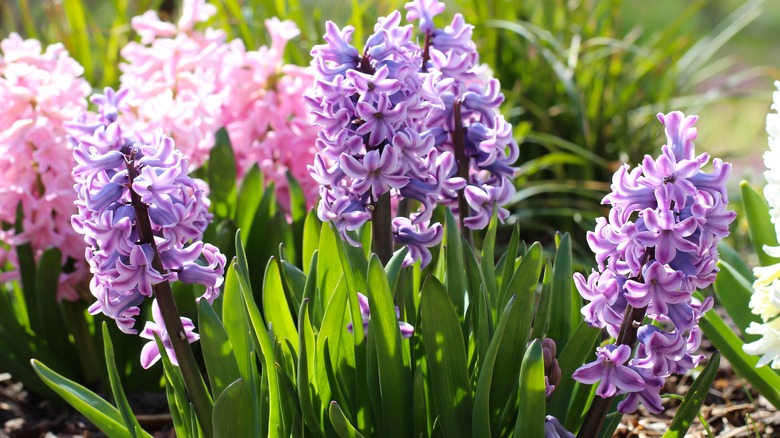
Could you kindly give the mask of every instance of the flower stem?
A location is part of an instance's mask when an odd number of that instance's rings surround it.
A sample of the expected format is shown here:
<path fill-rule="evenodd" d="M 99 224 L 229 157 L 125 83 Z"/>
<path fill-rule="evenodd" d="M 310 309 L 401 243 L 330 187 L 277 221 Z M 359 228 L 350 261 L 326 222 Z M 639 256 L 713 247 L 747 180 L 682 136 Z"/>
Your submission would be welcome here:
<path fill-rule="evenodd" d="M 464 131 L 461 112 L 461 101 L 457 100 L 453 105 L 454 123 L 454 130 L 452 134 L 452 142 L 458 170 L 457 175 L 468 183 L 469 181 L 469 160 L 465 150 L 465 144 Z M 469 207 L 464 195 L 465 188 L 458 190 L 458 213 L 461 232 L 466 238 L 468 243 L 473 246 L 473 235 L 471 230 L 466 227 L 464 222 L 470 211 Z"/>
<path fill-rule="evenodd" d="M 153 286 L 155 296 L 161 312 L 167 332 L 182 373 L 186 389 L 193 403 L 202 431 L 206 437 L 211 437 L 213 432 L 212 423 L 213 402 L 209 394 L 199 370 L 194 354 L 187 339 L 173 295 L 169 282 L 166 280 Z M 163 265 L 155 242 L 147 207 L 141 200 L 140 196 L 132 189 L 132 183 L 138 172 L 134 165 L 135 151 L 133 151 L 127 164 L 130 187 L 131 201 L 135 211 L 136 222 L 139 238 L 139 244 L 149 244 L 154 253 L 152 267 L 163 276 L 168 272 Z"/>
<path fill-rule="evenodd" d="M 576 438 L 593 438 L 598 436 L 614 397 L 604 398 L 596 396 L 594 399 L 588 411 L 578 434 Z M 625 316 L 619 332 L 616 345 L 629 345 L 633 351 L 637 338 L 637 332 L 644 318 L 647 307 L 637 308 L 627 305 Z"/>
<path fill-rule="evenodd" d="M 382 262 L 385 266 L 392 256 L 393 252 L 390 193 L 388 192 L 381 194 L 378 200 L 374 201 L 372 213 L 372 245 L 374 251 Z"/>

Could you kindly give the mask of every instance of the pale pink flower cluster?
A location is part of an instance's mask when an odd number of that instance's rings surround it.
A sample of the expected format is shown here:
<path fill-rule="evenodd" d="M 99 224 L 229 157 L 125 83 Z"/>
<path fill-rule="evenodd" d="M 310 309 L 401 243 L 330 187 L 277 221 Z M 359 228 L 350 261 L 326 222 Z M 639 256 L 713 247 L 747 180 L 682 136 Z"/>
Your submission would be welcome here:
<path fill-rule="evenodd" d="M 14 225 L 17 206 L 21 203 L 24 215 L 23 223 L 24 233 L 17 234 L 11 229 L 0 232 L 0 268 L 10 262 L 14 269 L 1 275 L 0 282 L 19 279 L 14 246 L 30 242 L 37 259 L 47 247 L 58 247 L 62 251 L 63 265 L 67 264 L 69 272 L 61 274 L 58 298 L 73 300 L 78 298 L 76 287 L 88 274 L 83 258 L 85 245 L 81 236 L 74 232 L 70 224 L 70 216 L 77 211 L 73 203 L 76 197 L 71 172 L 74 165 L 70 144 L 63 125 L 85 110 L 91 87 L 83 77 L 83 67 L 70 57 L 61 43 L 53 44 L 43 50 L 39 41 L 31 39 L 24 40 L 14 32 L 0 43 L 0 146 L 0 221 Z"/>
<path fill-rule="evenodd" d="M 138 131 L 160 129 L 175 140 L 176 145 L 187 157 L 192 168 L 197 168 L 207 160 L 218 130 L 225 126 L 232 142 L 240 178 L 256 162 L 269 182 L 274 182 L 282 202 L 288 201 L 285 172 L 289 170 L 303 186 L 309 205 L 313 204 L 317 191 L 316 183 L 309 176 L 305 165 L 312 161 L 317 132 L 309 123 L 302 94 L 313 81 L 313 74 L 306 68 L 282 64 L 285 44 L 300 33 L 292 22 L 270 19 L 265 22 L 272 39 L 271 47 L 261 47 L 255 51 L 248 51 L 241 40 L 228 41 L 224 31 L 214 29 L 196 30 L 195 25 L 206 21 L 216 13 L 216 8 L 202 0 L 184 0 L 181 17 L 176 24 L 162 21 L 154 10 L 132 19 L 132 27 L 140 37 L 140 42 L 131 42 L 120 52 L 125 60 L 122 66 L 121 87 L 130 91 L 128 102 L 130 109 L 122 115 L 123 123 L 130 124 Z"/>

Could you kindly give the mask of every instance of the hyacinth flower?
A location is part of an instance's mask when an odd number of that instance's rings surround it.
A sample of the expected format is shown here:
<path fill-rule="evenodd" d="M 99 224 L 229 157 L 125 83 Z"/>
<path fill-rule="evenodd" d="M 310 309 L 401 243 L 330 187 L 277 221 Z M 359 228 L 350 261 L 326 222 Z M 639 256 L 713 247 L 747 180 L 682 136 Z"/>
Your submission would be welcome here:
<path fill-rule="evenodd" d="M 62 44 L 53 44 L 42 50 L 41 44 L 35 39 L 24 40 L 17 33 L 12 33 L 0 43 L 0 126 L 4 126 L 0 134 L 0 221 L 11 226 L 0 228 L 0 265 L 12 264 L 13 270 L 0 274 L 0 283 L 21 278 L 14 246 L 29 244 L 37 260 L 48 247 L 60 248 L 64 268 L 58 281 L 57 299 L 75 300 L 79 298 L 78 289 L 85 285 L 89 272 L 83 260 L 84 242 L 71 226 L 69 218 L 76 210 L 72 203 L 76 197 L 73 191 L 72 160 L 62 158 L 71 155 L 71 147 L 64 124 L 87 109 L 87 97 L 92 89 L 83 77 L 84 70 L 68 53 Z M 18 206 L 21 206 L 23 232 L 17 233 L 13 227 Z"/>
<path fill-rule="evenodd" d="M 451 24 L 442 29 L 436 28 L 432 19 L 446 8 L 442 2 L 417 0 L 406 4 L 408 21 L 417 21 L 424 40 L 422 48 L 414 38 L 412 25 L 401 25 L 401 14 L 397 11 L 379 19 L 361 52 L 352 45 L 353 26 L 339 28 L 332 22 L 326 22 L 325 44 L 315 46 L 311 52 L 317 77 L 307 101 L 320 132 L 316 143 L 317 153 L 309 169 L 320 186 L 319 219 L 336 223 L 343 238 L 357 245 L 349 233 L 371 220 L 374 249 L 384 263 L 390 258 L 394 243 L 409 247 L 405 265 L 420 261 L 424 267 L 432 260 L 429 248 L 441 242 L 443 231 L 440 223 L 430 222 L 435 205 L 452 206 L 459 215 L 462 228 L 478 229 L 486 226 L 495 207 L 502 221 L 509 213 L 501 207 L 509 201 L 514 192 L 512 181 L 516 169 L 512 166 L 518 157 L 518 147 L 512 136 L 512 128 L 497 111 L 503 99 L 499 84 L 478 62 L 478 54 L 472 38 L 472 28 L 460 14 L 456 14 Z"/>
<path fill-rule="evenodd" d="M 358 292 L 357 296 L 361 315 L 363 331 L 366 336 L 368 335 L 368 331 L 370 318 L 369 298 L 363 294 Z M 403 339 L 407 339 L 414 335 L 414 327 L 403 321 L 398 322 L 400 332 Z M 353 323 L 348 323 L 347 328 L 348 332 L 352 333 L 354 329 Z M 395 308 L 396 318 L 400 318 L 400 313 L 397 305 Z"/>
<path fill-rule="evenodd" d="M 705 357 L 696 353 L 701 341 L 701 332 L 697 325 L 702 315 L 712 307 L 712 297 L 701 301 L 693 296 L 694 290 L 711 285 L 717 275 L 718 242 L 729 233 L 728 228 L 736 213 L 728 210 L 726 185 L 731 165 L 714 158 L 711 173 L 702 169 L 710 161 L 707 153 L 696 155 L 693 142 L 698 134 L 694 125 L 698 117 L 672 112 L 657 116 L 664 126 L 667 141 L 658 157 L 645 156 L 643 163 L 632 170 L 627 163 L 615 173 L 610 192 L 602 202 L 611 206 L 609 217 L 597 219 L 595 231 L 588 233 L 587 240 L 596 257 L 598 267 L 587 278 L 578 272 L 573 278 L 580 295 L 589 302 L 581 311 L 590 326 L 605 328 L 615 342 L 597 349 L 596 360 L 581 367 L 573 375 L 575 380 L 588 384 L 598 384 L 595 399 L 581 428 L 580 436 L 593 436 L 600 428 L 613 396 L 626 395 L 617 408 L 623 412 L 633 412 L 641 402 L 650 413 L 662 412 L 660 392 L 664 379 L 672 374 L 681 374 L 698 365 Z"/>
<path fill-rule="evenodd" d="M 93 277 L 89 289 L 97 300 L 89 309 L 91 314 L 101 313 L 115 320 L 119 329 L 128 334 L 136 334 L 135 319 L 140 313 L 140 305 L 148 298 L 155 298 L 153 306 L 154 322 L 148 323 L 141 336 L 151 340 L 156 333 L 171 356 L 172 362 L 180 364 L 188 389 L 200 418 L 208 413 L 208 396 L 199 381 L 200 375 L 189 343 L 199 339 L 192 331 L 192 321 L 179 317 L 169 282 L 178 281 L 205 286 L 205 292 L 200 298 L 211 302 L 218 296 L 223 277 L 226 259 L 213 245 L 202 243 L 202 235 L 211 218 L 208 212 L 209 202 L 202 185 L 188 176 L 188 163 L 171 138 L 157 132 L 150 134 L 127 129 L 119 121 L 121 112 L 128 109 L 125 102 L 127 90 L 116 92 L 106 87 L 104 94 L 92 96 L 92 102 L 98 106 L 98 115 L 83 114 L 78 121 L 68 124 L 73 140 L 73 154 L 77 165 L 73 168 L 78 212 L 71 218 L 74 229 L 82 234 L 87 245 L 86 255 Z M 160 357 L 156 345 L 147 345 L 142 352 L 142 364 L 146 369 Z"/>
<path fill-rule="evenodd" d="M 216 141 L 216 132 L 223 127 L 227 130 L 234 152 L 238 175 L 241 179 L 253 165 L 257 164 L 267 182 L 273 182 L 283 208 L 289 209 L 289 183 L 286 175 L 288 171 L 300 183 L 309 205 L 315 205 L 318 185 L 309 175 L 307 164 L 311 162 L 318 130 L 309 121 L 303 95 L 314 81 L 312 68 L 285 64 L 283 57 L 285 45 L 300 33 L 293 22 L 272 18 L 264 21 L 272 44 L 248 51 L 241 40 L 228 40 L 224 31 L 212 28 L 196 29 L 215 15 L 218 9 L 204 0 L 184 0 L 182 4 L 182 15 L 176 23 L 161 21 L 156 11 L 149 11 L 131 20 L 132 27 L 141 38 L 128 44 L 120 51 L 124 61 L 121 65 L 120 88 L 131 90 L 126 102 L 130 110 L 122 114 L 122 122 L 139 131 L 159 130 L 172 137 L 193 169 L 203 165 Z"/>
<path fill-rule="evenodd" d="M 757 315 L 762 319 L 762 323 L 752 322 L 745 332 L 761 337 L 754 342 L 744 345 L 743 349 L 748 354 L 760 356 L 757 366 L 764 366 L 768 364 L 773 368 L 780 369 L 780 317 L 780 284 L 780 265 L 775 264 L 754 268 L 756 279 L 753 285 L 754 290 L 749 305 L 753 313 Z M 778 90 L 773 93 L 773 103 L 771 108 L 775 111 L 767 115 L 766 128 L 768 136 L 769 150 L 764 155 L 764 162 L 767 168 L 764 173 L 767 183 L 764 189 L 764 195 L 769 207 L 770 217 L 775 226 L 776 235 L 780 235 L 780 176 L 780 169 L 777 164 L 780 160 L 780 90 L 780 80 L 774 83 Z M 768 255 L 776 257 L 780 256 L 780 248 L 765 246 L 764 250 Z"/>

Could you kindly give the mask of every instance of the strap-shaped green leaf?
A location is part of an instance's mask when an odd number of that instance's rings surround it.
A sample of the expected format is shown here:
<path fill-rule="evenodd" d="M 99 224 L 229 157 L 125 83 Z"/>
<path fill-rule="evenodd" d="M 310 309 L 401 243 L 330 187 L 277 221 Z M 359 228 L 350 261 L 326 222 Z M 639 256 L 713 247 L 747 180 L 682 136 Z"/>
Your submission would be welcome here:
<path fill-rule="evenodd" d="M 369 261 L 368 284 L 368 297 L 371 316 L 369 323 L 369 335 L 376 346 L 376 359 L 381 394 L 382 428 L 384 436 L 412 436 L 412 409 L 411 376 L 410 370 L 403 363 L 402 341 L 389 283 L 381 262 L 375 254 Z"/>
<path fill-rule="evenodd" d="M 438 416 L 438 423 L 445 437 L 470 437 L 472 428 L 471 424 L 472 408 L 471 387 L 467 370 L 467 358 L 460 323 L 454 306 L 443 285 L 434 276 L 428 276 L 422 290 L 420 323 L 429 371 L 430 387 Z"/>
<path fill-rule="evenodd" d="M 237 196 L 236 191 L 236 166 L 234 153 L 226 128 L 222 128 L 216 132 L 215 143 L 210 152 L 208 167 L 209 195 L 211 202 L 211 208 L 215 213 L 217 217 L 224 218 L 230 218 L 234 216 Z"/>
<path fill-rule="evenodd" d="M 716 376 L 720 362 L 720 353 L 716 351 L 712 356 L 708 364 L 695 380 L 687 392 L 672 421 L 667 432 L 662 436 L 665 438 L 682 438 L 686 434 L 699 412 L 706 396 L 710 389 Z"/>
<path fill-rule="evenodd" d="M 723 320 L 714 312 L 710 311 L 704 314 L 699 323 L 700 328 L 705 335 L 728 361 L 737 374 L 744 378 L 763 396 L 776 407 L 780 408 L 780 375 L 767 366 L 756 368 L 758 357 L 745 354 L 743 350 L 743 342 Z"/>
<path fill-rule="evenodd" d="M 746 333 L 745 330 L 752 322 L 760 323 L 762 319 L 751 311 L 749 304 L 753 290 L 751 283 L 746 279 L 735 269 L 724 261 L 722 260 L 717 263 L 720 271 L 713 285 L 715 292 L 719 302 L 727 311 L 729 315 L 740 330 L 746 342 L 751 342 L 759 339 L 759 336 Z"/>
<path fill-rule="evenodd" d="M 746 181 L 740 182 L 740 192 L 745 214 L 748 219 L 749 231 L 750 238 L 754 246 L 762 266 L 766 266 L 780 262 L 780 259 L 768 255 L 764 250 L 764 245 L 773 246 L 778 246 L 778 240 L 775 232 L 775 228 L 770 219 L 769 210 L 769 206 L 762 196 Z"/>
<path fill-rule="evenodd" d="M 104 344 L 105 357 L 109 380 L 113 396 L 126 428 L 132 438 L 137 438 L 138 436 L 147 437 L 152 437 L 143 431 L 131 409 L 123 389 L 122 384 L 116 365 L 113 346 L 105 320 L 102 324 L 102 333 Z"/>
<path fill-rule="evenodd" d="M 566 345 L 572 334 L 573 321 L 572 312 L 572 258 L 571 241 L 569 233 L 561 235 L 553 267 L 552 298 L 550 320 L 547 336 L 553 339 L 557 345 Z"/>
<path fill-rule="evenodd" d="M 541 342 L 536 338 L 526 351 L 522 361 L 522 366 L 520 374 L 518 396 L 520 401 L 518 414 L 514 432 L 514 437 L 544 437 L 545 411 L 545 392 L 544 363 Z"/>
<path fill-rule="evenodd" d="M 272 327 L 279 341 L 288 340 L 291 342 L 296 355 L 298 351 L 298 335 L 284 290 L 278 262 L 276 258 L 271 258 L 268 262 L 265 272 L 262 295 L 264 312 L 268 326 Z"/>
<path fill-rule="evenodd" d="M 254 434 L 252 420 L 255 415 L 252 410 L 252 398 L 250 389 L 244 380 L 239 378 L 226 387 L 216 400 L 212 416 L 213 422 L 213 434 L 214 438 L 227 438 L 250 437 Z"/>
<path fill-rule="evenodd" d="M 30 363 L 38 375 L 47 385 L 103 432 L 112 437 L 131 437 L 130 433 L 124 425 L 121 413 L 113 406 L 93 392 L 77 383 L 60 375 L 33 358 Z"/>
<path fill-rule="evenodd" d="M 208 373 L 209 381 L 213 396 L 218 399 L 220 394 L 231 384 L 241 377 L 234 351 L 234 347 L 231 343 L 225 328 L 208 301 L 201 299 L 198 305 L 198 322 L 201 348 Z"/>
<path fill-rule="evenodd" d="M 332 401 L 329 410 L 329 416 L 336 432 L 340 438 L 364 438 L 347 419 L 336 401 Z"/>

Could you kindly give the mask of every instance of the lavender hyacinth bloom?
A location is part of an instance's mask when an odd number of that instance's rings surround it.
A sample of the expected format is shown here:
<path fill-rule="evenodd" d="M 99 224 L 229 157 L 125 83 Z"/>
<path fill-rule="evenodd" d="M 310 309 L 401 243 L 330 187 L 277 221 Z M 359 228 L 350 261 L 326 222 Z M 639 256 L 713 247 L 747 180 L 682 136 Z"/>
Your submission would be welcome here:
<path fill-rule="evenodd" d="M 437 0 L 417 0 L 406 4 L 408 21 L 419 20 L 419 29 L 425 37 L 424 48 L 413 39 L 413 25 L 401 25 L 401 14 L 397 11 L 379 19 L 361 54 L 350 42 L 354 30 L 350 25 L 340 30 L 332 21 L 326 24 L 325 44 L 312 48 L 312 64 L 319 74 L 314 88 L 306 98 L 315 122 L 322 127 L 317 143 L 318 153 L 309 169 L 313 178 L 321 184 L 318 215 L 322 221 L 334 221 L 342 236 L 353 244 L 358 244 L 349 234 L 370 219 L 382 195 L 416 202 L 417 211 L 394 214 L 392 233 L 396 243 L 410 248 L 404 263 L 408 265 L 419 260 L 424 267 L 431 259 L 428 248 L 439 243 L 443 234 L 440 224 L 429 222 L 435 204 L 457 207 L 459 199 L 467 199 L 461 205 L 464 226 L 475 229 L 486 227 L 496 204 L 501 221 L 509 215 L 501 206 L 509 202 L 514 192 L 513 180 L 519 150 L 512 136 L 512 128 L 497 111 L 503 100 L 499 83 L 478 65 L 476 46 L 471 40 L 472 28 L 459 13 L 450 25 L 442 29 L 435 28 L 434 19 L 446 6 Z"/>
<path fill-rule="evenodd" d="M 590 302 L 581 311 L 590 325 L 607 329 L 610 335 L 621 342 L 598 349 L 597 361 L 584 365 L 573 374 L 576 380 L 588 383 L 600 382 L 597 394 L 605 399 L 620 394 L 628 394 L 618 408 L 624 412 L 632 412 L 641 401 L 652 413 L 662 410 L 659 392 L 665 378 L 672 374 L 681 374 L 698 365 L 705 357 L 694 354 L 700 343 L 699 319 L 712 305 L 712 298 L 701 301 L 691 296 L 696 289 L 710 286 L 717 274 L 718 242 L 728 234 L 728 228 L 736 213 L 728 210 L 725 184 L 731 169 L 730 164 L 714 159 L 711 174 L 701 169 L 709 162 L 709 154 L 696 155 L 693 142 L 696 137 L 695 116 L 686 117 L 679 111 L 657 117 L 665 126 L 667 142 L 658 158 L 646 156 L 641 165 L 633 169 L 625 164 L 614 174 L 611 193 L 602 200 L 613 207 L 608 218 L 598 218 L 595 231 L 588 233 L 588 242 L 596 257 L 598 268 L 586 278 L 578 272 L 573 278 L 582 297 Z M 643 325 L 645 316 L 661 324 Z M 635 352 L 631 354 L 635 342 L 639 342 Z M 629 315 L 632 321 L 624 323 Z"/>
<path fill-rule="evenodd" d="M 544 438 L 575 438 L 575 435 L 564 428 L 558 420 L 558 419 L 552 416 L 547 415 L 545 419 L 544 430 Z"/>
<path fill-rule="evenodd" d="M 365 335 L 368 335 L 368 331 L 370 318 L 370 311 L 368 299 L 364 294 L 358 292 L 357 295 L 362 321 L 363 330 Z M 406 339 L 411 337 L 414 333 L 414 327 L 403 321 L 398 321 L 399 328 L 402 338 Z M 347 324 L 347 329 L 351 334 L 354 328 L 352 323 Z M 397 319 L 400 318 L 400 311 L 396 305 L 395 310 Z"/>
<path fill-rule="evenodd" d="M 148 369 L 153 365 L 162 357 L 154 337 L 155 333 L 160 339 L 172 364 L 178 367 L 178 361 L 175 354 L 158 305 L 155 299 L 152 304 L 152 309 L 153 321 L 148 321 L 143 330 L 139 335 L 142 338 L 151 340 L 142 348 L 141 355 L 141 364 L 144 369 Z M 190 344 L 199 340 L 199 335 L 193 331 L 195 327 L 190 319 L 184 317 L 181 319 L 185 332 L 185 336 Z"/>
<path fill-rule="evenodd" d="M 141 302 L 154 294 L 154 286 L 165 281 L 178 281 L 205 286 L 204 298 L 211 302 L 217 297 L 222 283 L 226 259 L 215 246 L 201 243 L 202 235 L 212 216 L 208 212 L 209 202 L 201 184 L 189 177 L 187 160 L 175 148 L 171 138 L 156 133 L 150 135 L 124 130 L 117 121 L 117 114 L 124 108 L 122 99 L 128 94 L 123 90 L 117 93 L 107 87 L 103 95 L 94 95 L 92 101 L 98 105 L 99 113 L 93 116 L 84 115 L 80 120 L 69 125 L 77 164 L 72 172 L 76 183 L 78 213 L 71 218 L 74 229 L 83 234 L 88 246 L 86 254 L 93 277 L 90 288 L 97 301 L 88 308 L 91 314 L 102 313 L 116 320 L 118 326 L 124 333 L 135 334 L 135 317 L 139 315 Z M 165 337 L 157 309 L 154 322 L 147 326 L 142 337 L 150 338 L 152 330 Z M 141 361 L 146 368 L 156 361 L 152 352 L 157 346 L 146 346 Z M 192 323 L 182 318 L 185 327 L 192 327 Z M 191 343 L 198 337 L 187 332 Z M 168 354 L 175 360 L 172 349 Z"/>

